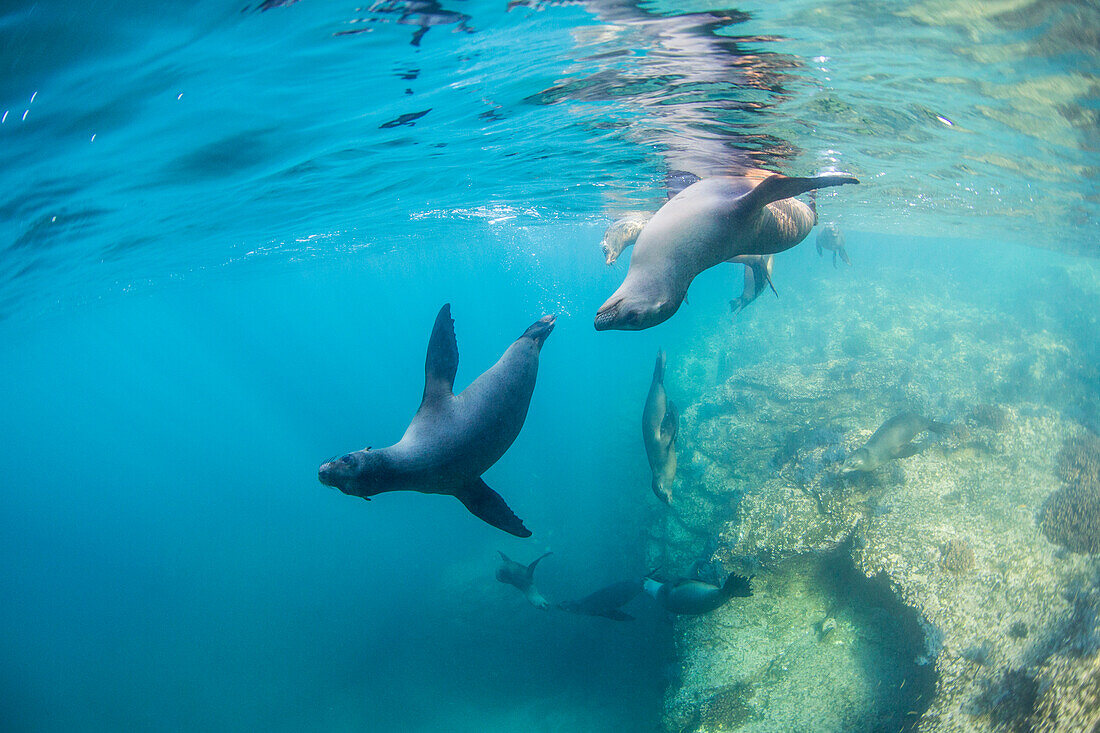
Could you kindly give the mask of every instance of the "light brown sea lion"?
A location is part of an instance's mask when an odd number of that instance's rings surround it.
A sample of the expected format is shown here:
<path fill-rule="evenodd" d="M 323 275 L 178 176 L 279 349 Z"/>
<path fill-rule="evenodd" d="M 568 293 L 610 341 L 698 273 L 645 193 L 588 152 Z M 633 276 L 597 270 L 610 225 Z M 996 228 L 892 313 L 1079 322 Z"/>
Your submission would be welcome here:
<path fill-rule="evenodd" d="M 775 174 L 758 183 L 748 177 L 719 177 L 700 180 L 673 197 L 650 219 L 639 234 L 624 282 L 598 310 L 594 324 L 597 330 L 642 330 L 662 323 L 678 310 L 693 279 L 701 272 L 738 255 L 767 255 L 786 250 L 800 242 L 814 226 L 815 216 L 810 206 L 791 198 L 814 189 L 859 182 L 853 176 L 837 173 L 808 178 L 793 178 Z"/>
<path fill-rule="evenodd" d="M 862 471 L 871 471 L 891 460 L 909 457 L 918 453 L 927 446 L 912 442 L 921 433 L 927 430 L 942 434 L 951 429 L 950 425 L 925 418 L 915 413 L 903 413 L 885 421 L 873 434 L 863 447 L 856 450 L 845 459 L 840 470 L 844 474 Z"/>
<path fill-rule="evenodd" d="M 624 217 L 616 221 L 606 230 L 601 242 L 601 247 L 605 255 L 607 266 L 613 265 L 621 253 L 628 247 L 633 245 L 642 229 L 650 217 L 646 213 Z"/>
<path fill-rule="evenodd" d="M 819 256 L 823 256 L 823 251 L 827 250 L 832 252 L 832 263 L 835 269 L 838 254 L 845 264 L 852 265 L 845 249 L 845 238 L 837 224 L 830 222 L 823 225 L 816 238 L 815 244 Z"/>

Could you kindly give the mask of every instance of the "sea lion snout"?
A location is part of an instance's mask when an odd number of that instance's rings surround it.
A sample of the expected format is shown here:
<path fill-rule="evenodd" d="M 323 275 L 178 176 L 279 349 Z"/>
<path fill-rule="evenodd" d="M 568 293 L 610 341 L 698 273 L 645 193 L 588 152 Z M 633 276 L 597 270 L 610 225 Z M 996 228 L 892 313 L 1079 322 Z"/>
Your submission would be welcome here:
<path fill-rule="evenodd" d="M 552 331 L 556 322 L 556 316 L 550 314 L 545 315 L 533 324 L 524 332 L 523 336 L 533 339 L 540 348 L 541 348 Z"/>

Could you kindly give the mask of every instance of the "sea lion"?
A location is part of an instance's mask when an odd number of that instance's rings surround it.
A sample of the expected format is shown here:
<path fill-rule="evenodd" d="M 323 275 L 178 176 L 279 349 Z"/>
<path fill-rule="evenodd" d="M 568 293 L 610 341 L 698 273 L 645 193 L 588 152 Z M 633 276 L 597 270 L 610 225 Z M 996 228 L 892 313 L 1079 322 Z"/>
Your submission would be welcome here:
<path fill-rule="evenodd" d="M 743 264 L 745 268 L 743 292 L 739 298 L 730 301 L 731 312 L 735 315 L 745 308 L 759 296 L 764 290 L 765 286 L 770 287 L 774 293 L 778 296 L 771 279 L 774 259 L 774 255 L 744 255 L 733 258 L 730 262 Z"/>
<path fill-rule="evenodd" d="M 841 467 L 841 473 L 846 474 L 859 471 L 871 471 L 890 460 L 909 457 L 921 451 L 926 446 L 913 443 L 913 439 L 926 430 L 942 433 L 950 429 L 951 425 L 927 419 L 914 413 L 903 413 L 885 421 L 873 434 L 864 446 L 856 450 L 846 458 Z"/>
<path fill-rule="evenodd" d="M 824 249 L 832 252 L 832 265 L 836 268 L 838 254 L 846 265 L 851 265 L 850 260 L 846 252 L 844 235 L 835 223 L 830 222 L 823 225 L 816 238 L 816 248 L 820 258 L 823 254 Z"/>
<path fill-rule="evenodd" d="M 496 571 L 495 577 L 499 582 L 511 585 L 519 589 L 533 606 L 541 610 L 547 610 L 551 606 L 536 588 L 533 581 L 533 574 L 536 566 L 544 558 L 553 553 L 549 552 L 545 553 L 526 566 L 516 562 L 507 557 L 503 552 L 497 551 L 503 561 Z"/>
<path fill-rule="evenodd" d="M 665 371 L 666 357 L 663 351 L 658 351 L 652 380 L 643 411 L 642 422 L 643 440 L 652 475 L 652 489 L 657 498 L 668 505 L 672 503 L 671 488 L 676 475 L 677 461 L 675 441 L 677 435 L 679 414 L 675 404 L 668 400 L 663 381 Z"/>
<path fill-rule="evenodd" d="M 488 523 L 520 538 L 532 535 L 502 498 L 479 477 L 507 451 L 522 428 L 536 381 L 540 349 L 554 328 L 555 318 L 549 314 L 530 326 L 504 353 L 499 360 L 458 395 L 452 393 L 458 362 L 458 352 L 449 303 L 439 310 L 428 345 L 425 367 L 425 385 L 422 403 L 399 442 L 386 448 L 360 450 L 323 464 L 318 471 L 321 483 L 365 499 L 390 490 L 455 495 L 471 513 Z"/>
<path fill-rule="evenodd" d="M 620 254 L 628 247 L 633 245 L 650 216 L 641 214 L 627 216 L 615 222 L 606 230 L 601 242 L 601 247 L 605 255 L 607 265 L 610 266 L 614 264 Z"/>
<path fill-rule="evenodd" d="M 638 580 L 619 582 L 598 590 L 582 599 L 575 601 L 562 602 L 557 605 L 561 610 L 582 615 L 598 616 L 618 621 L 625 621 L 634 620 L 633 616 L 627 614 L 619 609 L 639 594 L 642 590 L 642 583 Z"/>
<path fill-rule="evenodd" d="M 734 597 L 748 597 L 752 595 L 751 582 L 752 576 L 746 577 L 731 573 L 721 587 L 695 579 L 681 578 L 663 584 L 648 576 L 643 582 L 644 590 L 659 602 L 661 606 L 671 613 L 682 615 L 700 615 L 717 609 Z"/>
<path fill-rule="evenodd" d="M 859 182 L 854 177 L 844 174 L 828 174 L 810 178 L 793 178 L 775 174 L 760 181 L 749 177 L 718 177 L 701 180 L 689 186 L 662 206 L 646 224 L 637 238 L 626 278 L 615 292 L 598 310 L 594 323 L 596 330 L 641 330 L 663 323 L 678 310 L 693 279 L 701 272 L 738 255 L 768 255 L 793 247 L 807 235 L 815 223 L 815 215 L 810 207 L 792 197 L 814 189 Z"/>

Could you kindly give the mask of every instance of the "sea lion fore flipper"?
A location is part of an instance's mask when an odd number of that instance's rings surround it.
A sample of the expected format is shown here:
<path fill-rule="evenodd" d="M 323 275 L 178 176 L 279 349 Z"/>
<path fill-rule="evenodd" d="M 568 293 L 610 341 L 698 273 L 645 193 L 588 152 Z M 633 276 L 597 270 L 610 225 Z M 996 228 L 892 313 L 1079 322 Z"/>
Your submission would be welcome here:
<path fill-rule="evenodd" d="M 851 262 L 849 257 L 846 252 L 845 248 L 842 245 L 837 251 L 840 257 L 845 264 L 850 266 Z"/>
<path fill-rule="evenodd" d="M 512 511 L 501 496 L 486 485 L 480 477 L 464 485 L 455 495 L 466 507 L 473 514 L 487 523 L 513 535 L 524 538 L 531 536 L 531 532 L 524 526 L 522 521 Z"/>
<path fill-rule="evenodd" d="M 450 304 L 445 304 L 438 313 L 428 345 L 425 363 L 425 386 L 422 404 L 448 396 L 453 395 L 453 385 L 457 370 L 459 358 L 453 320 L 450 313 Z"/>
<path fill-rule="evenodd" d="M 894 453 L 894 457 L 899 459 L 913 456 L 920 452 L 925 446 L 914 443 L 909 443 L 898 447 Z"/>
<path fill-rule="evenodd" d="M 672 444 L 675 440 L 678 432 L 679 418 L 679 412 L 674 402 L 669 401 L 667 404 L 666 412 L 661 424 L 661 439 L 663 444 L 667 446 Z"/>
<path fill-rule="evenodd" d="M 628 614 L 617 609 L 613 609 L 602 612 L 600 615 L 606 618 L 617 621 L 632 621 L 636 619 Z"/>
<path fill-rule="evenodd" d="M 536 566 L 541 560 L 548 556 L 552 554 L 552 552 L 546 552 L 541 556 L 537 558 L 533 561 L 527 566 L 527 570 L 528 576 L 532 576 Z"/>
<path fill-rule="evenodd" d="M 747 207 L 749 211 L 758 211 L 768 204 L 780 200 L 790 198 L 815 189 L 850 184 L 859 184 L 858 178 L 845 174 L 828 174 L 811 177 L 791 177 L 775 174 L 767 178 L 738 200 L 738 204 Z"/>

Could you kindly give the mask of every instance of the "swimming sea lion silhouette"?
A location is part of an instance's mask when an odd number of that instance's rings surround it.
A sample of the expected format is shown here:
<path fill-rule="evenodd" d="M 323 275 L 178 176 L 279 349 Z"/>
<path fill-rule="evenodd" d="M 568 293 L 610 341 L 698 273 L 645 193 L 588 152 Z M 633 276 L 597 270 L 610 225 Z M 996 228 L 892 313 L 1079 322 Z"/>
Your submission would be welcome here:
<path fill-rule="evenodd" d="M 438 313 L 427 349 L 423 401 L 399 442 L 386 448 L 356 451 L 320 466 L 319 481 L 351 495 L 367 499 L 383 492 L 402 491 L 452 495 L 459 499 L 471 513 L 493 526 L 522 538 L 532 535 L 502 498 L 479 477 L 507 451 L 522 429 L 536 380 L 540 349 L 554 327 L 555 317 L 548 314 L 530 326 L 504 353 L 497 362 L 457 396 L 452 391 L 458 364 L 458 349 L 448 303 Z"/>

